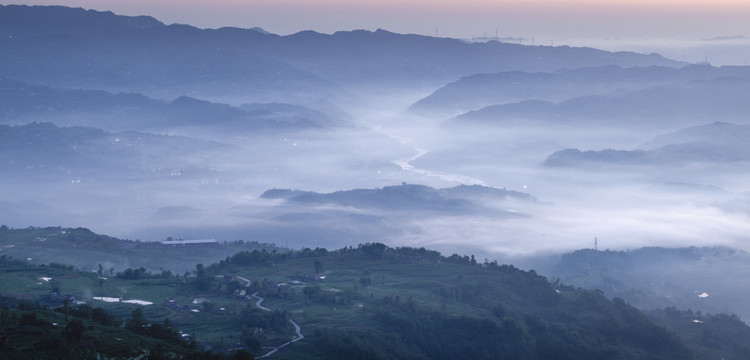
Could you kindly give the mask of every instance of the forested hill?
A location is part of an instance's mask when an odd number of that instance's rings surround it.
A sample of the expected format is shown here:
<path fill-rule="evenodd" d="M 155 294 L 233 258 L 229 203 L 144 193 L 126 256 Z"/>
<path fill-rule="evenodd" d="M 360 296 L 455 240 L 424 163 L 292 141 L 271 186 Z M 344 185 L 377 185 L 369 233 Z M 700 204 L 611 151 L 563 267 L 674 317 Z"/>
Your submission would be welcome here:
<path fill-rule="evenodd" d="M 653 309 L 669 307 L 685 310 L 689 309 L 706 313 L 719 313 L 736 314 L 747 321 L 750 315 L 745 302 L 750 293 L 746 286 L 739 286 L 747 282 L 747 275 L 750 270 L 750 254 L 744 251 L 723 247 L 697 247 L 675 248 L 649 247 L 627 251 L 599 251 L 592 249 L 580 250 L 562 255 L 559 262 L 546 261 L 534 267 L 541 273 L 557 279 L 564 283 L 589 289 L 599 289 L 608 297 L 621 297 L 631 304 L 641 309 Z"/>
<path fill-rule="evenodd" d="M 691 359 L 691 350 L 676 335 L 653 323 L 643 314 L 618 297 L 611 301 L 600 292 L 584 290 L 549 281 L 536 273 L 489 261 L 479 262 L 472 256 L 447 256 L 422 248 L 392 248 L 380 243 L 369 243 L 333 251 L 320 248 L 288 252 L 257 250 L 240 252 L 212 265 L 196 264 L 195 270 L 184 276 L 169 272 L 153 273 L 144 269 L 127 269 L 111 277 L 105 270 L 77 272 L 63 266 L 32 265 L 3 256 L 0 277 L 0 295 L 18 297 L 48 305 L 51 290 L 102 308 L 130 321 L 166 323 L 194 336 L 207 350 L 221 353 L 240 348 L 259 356 L 294 337 L 293 323 L 304 337 L 280 349 L 279 358 L 316 359 L 344 358 L 385 359 Z M 9 346 L 19 349 L 34 341 L 17 322 L 5 322 L 6 333 L 27 335 L 10 339 Z M 97 328 L 91 327 L 86 334 L 95 344 Z M 96 299 L 121 299 L 113 303 Z M 143 315 L 135 314 L 134 309 L 142 309 Z"/>

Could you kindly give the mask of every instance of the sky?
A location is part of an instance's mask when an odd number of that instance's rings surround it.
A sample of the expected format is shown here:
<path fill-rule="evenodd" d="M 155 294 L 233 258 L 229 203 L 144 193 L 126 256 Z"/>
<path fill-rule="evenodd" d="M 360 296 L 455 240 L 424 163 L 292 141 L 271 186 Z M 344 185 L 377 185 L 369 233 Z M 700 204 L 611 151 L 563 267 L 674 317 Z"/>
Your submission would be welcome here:
<path fill-rule="evenodd" d="M 15 4 L 41 5 L 53 4 L 99 10 L 108 10 L 125 15 L 151 15 L 166 23 L 183 23 L 204 28 L 231 26 L 246 28 L 261 27 L 271 32 L 284 35 L 304 30 L 313 30 L 324 33 L 359 29 L 374 30 L 380 28 L 395 32 L 461 38 L 490 36 L 512 37 L 545 41 L 591 38 L 616 39 L 696 39 L 744 35 L 750 36 L 750 2 L 744 0 L 487 0 L 217 0 L 38 0 L 34 1 L 16 1 Z"/>

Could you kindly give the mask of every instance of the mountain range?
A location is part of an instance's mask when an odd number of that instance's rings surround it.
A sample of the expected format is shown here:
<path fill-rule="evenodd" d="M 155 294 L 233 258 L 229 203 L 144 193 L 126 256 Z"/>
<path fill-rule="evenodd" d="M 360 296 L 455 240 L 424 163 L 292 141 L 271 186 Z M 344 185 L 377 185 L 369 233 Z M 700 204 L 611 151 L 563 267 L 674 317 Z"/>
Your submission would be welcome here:
<path fill-rule="evenodd" d="M 261 104 L 244 104 L 238 107 L 182 96 L 171 101 L 157 100 L 137 93 L 119 93 L 115 94 L 100 90 L 69 89 L 27 84 L 12 80 L 0 79 L 0 122 L 19 124 L 34 122 L 53 122 L 61 126 L 82 126 L 99 128 L 110 131 L 171 131 L 187 128 L 195 128 L 220 132 L 237 133 L 270 130 L 304 129 L 346 125 L 345 121 L 335 120 L 322 112 L 297 105 L 277 103 Z"/>
<path fill-rule="evenodd" d="M 411 87 L 437 84 L 475 73 L 515 70 L 534 71 L 551 71 L 563 68 L 612 64 L 624 66 L 677 66 L 681 64 L 655 54 L 647 55 L 624 52 L 615 53 L 587 48 L 528 46 L 496 42 L 468 43 L 454 39 L 395 34 L 384 30 L 338 32 L 330 35 L 307 31 L 285 36 L 264 33 L 256 30 L 235 28 L 203 29 L 178 24 L 166 25 L 148 16 L 129 17 L 75 8 L 7 5 L 0 7 L 0 45 L 4 50 L 0 57 L 0 76 L 35 84 L 74 88 L 96 88 L 116 92 L 139 92 L 159 98 L 184 96 L 232 98 L 238 91 L 255 102 L 275 102 L 314 103 L 316 99 L 349 96 L 341 87 L 356 88 L 378 85 Z"/>
<path fill-rule="evenodd" d="M 747 168 L 750 157 L 750 67 L 683 63 L 654 54 L 450 39 L 377 30 L 340 31 L 328 35 L 308 30 L 282 37 L 257 28 L 203 29 L 183 24 L 166 24 L 154 18 L 57 6 L 0 5 L 0 242 L 0 359 L 43 349 L 45 358 L 59 358 L 68 349 L 95 357 L 154 357 L 237 358 L 268 357 L 312 359 L 747 359 L 749 327 L 743 323 L 748 253 L 730 247 L 745 248 L 749 211 Z M 197 341 L 183 342 L 177 326 Z M 93 318 L 101 320 L 127 319 L 107 326 Z M 578 250 L 594 238 L 595 249 Z"/>
<path fill-rule="evenodd" d="M 712 121 L 726 121 L 743 122 L 747 119 L 745 115 L 750 109 L 750 79 L 734 77 L 718 77 L 705 80 L 694 80 L 605 95 L 592 95 L 571 98 L 558 103 L 538 100 L 528 100 L 510 104 L 489 106 L 463 114 L 451 120 L 451 122 L 480 123 L 485 125 L 508 126 L 543 124 L 567 126 L 578 126 L 582 125 L 627 128 L 664 128 L 688 125 L 695 125 Z"/>
<path fill-rule="evenodd" d="M 561 167 L 583 167 L 597 164 L 606 167 L 647 165 L 652 166 L 676 166 L 697 163 L 702 163 L 714 165 L 721 164 L 740 164 L 750 160 L 750 125 L 739 125 L 730 123 L 716 122 L 712 124 L 690 127 L 659 136 L 641 146 L 645 149 L 627 150 L 619 150 L 611 149 L 582 151 L 578 149 L 567 149 L 558 151 L 548 156 L 544 163 L 546 166 Z"/>
<path fill-rule="evenodd" d="M 704 80 L 723 77 L 750 78 L 750 74 L 745 67 L 724 67 L 718 68 L 705 65 L 690 65 L 683 67 L 650 66 L 646 67 L 626 67 L 610 65 L 605 66 L 562 69 L 551 72 L 532 72 L 516 71 L 493 73 L 479 73 L 464 77 L 456 81 L 449 83 L 412 105 L 409 110 L 416 113 L 449 116 L 494 105 L 505 105 L 528 100 L 548 101 L 557 103 L 574 98 L 595 95 L 609 95 L 633 91 L 651 87 L 682 83 L 695 80 Z"/>

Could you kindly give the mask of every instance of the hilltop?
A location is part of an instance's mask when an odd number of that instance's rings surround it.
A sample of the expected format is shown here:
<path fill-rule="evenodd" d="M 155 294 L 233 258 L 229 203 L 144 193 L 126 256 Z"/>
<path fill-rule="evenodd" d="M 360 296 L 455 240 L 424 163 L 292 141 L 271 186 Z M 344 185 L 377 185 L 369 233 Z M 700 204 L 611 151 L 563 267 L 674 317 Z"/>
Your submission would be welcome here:
<path fill-rule="evenodd" d="M 243 251 L 209 266 L 198 264 L 190 274 L 153 273 L 133 268 L 110 277 L 101 272 L 78 273 L 61 266 L 30 266 L 3 257 L 1 295 L 22 297 L 33 302 L 50 303 L 50 289 L 101 308 L 126 319 L 125 323 L 150 321 L 168 323 L 186 333 L 195 334 L 195 339 L 212 351 L 223 352 L 240 347 L 258 356 L 268 352 L 261 347 L 276 347 L 291 338 L 300 340 L 279 349 L 281 356 L 288 358 L 345 358 L 354 355 L 370 359 L 406 358 L 443 359 L 494 359 L 508 357 L 519 359 L 541 359 L 553 356 L 559 359 L 606 358 L 685 359 L 691 352 L 676 336 L 651 323 L 647 317 L 620 299 L 609 300 L 599 293 L 551 283 L 534 272 L 492 262 L 478 263 L 473 257 L 454 255 L 447 257 L 423 248 L 390 248 L 377 242 L 334 251 L 318 248 L 284 253 L 261 251 Z M 8 344 L 15 349 L 24 341 L 14 337 Z"/>
<path fill-rule="evenodd" d="M 241 250 L 213 264 L 197 263 L 186 273 L 132 267 L 116 271 L 101 266 L 80 271 L 68 265 L 15 259 L 6 253 L 16 247 L 3 246 L 0 258 L 0 296 L 9 313 L 0 324 L 10 336 L 8 345 L 0 348 L 0 354 L 17 349 L 78 349 L 91 356 L 93 347 L 102 356 L 132 355 L 146 350 L 194 356 L 245 356 L 313 359 L 362 357 L 368 359 L 416 358 L 421 359 L 547 359 L 636 359 L 690 359 L 694 356 L 739 359 L 748 351 L 741 338 L 750 330 L 736 315 L 712 314 L 671 306 L 642 313 L 617 294 L 611 300 L 600 290 L 587 290 L 567 285 L 557 278 L 552 282 L 534 272 L 466 255 L 445 256 L 426 248 L 390 247 L 379 242 L 332 250 L 303 248 L 295 251 L 272 249 Z M 632 254 L 641 260 L 669 255 L 670 261 L 693 261 L 701 256 L 741 258 L 742 254 L 720 249 L 644 249 Z M 564 256 L 555 273 L 575 283 L 583 265 L 593 257 L 588 250 Z M 114 239 L 73 228 L 69 240 L 81 257 L 91 248 Z M 64 342 L 60 325 L 66 298 L 70 301 L 69 314 L 85 325 L 74 342 Z M 627 257 L 620 253 L 600 252 L 616 268 L 626 272 Z M 148 256 L 150 247 L 136 247 L 131 251 Z M 133 323 L 152 324 L 143 331 Z M 3 227 L 3 231 L 30 232 L 36 230 L 14 230 Z M 110 341 L 113 336 L 122 339 L 118 345 Z M 599 263 L 591 268 L 599 277 Z M 41 330 L 42 338 L 29 335 Z"/>

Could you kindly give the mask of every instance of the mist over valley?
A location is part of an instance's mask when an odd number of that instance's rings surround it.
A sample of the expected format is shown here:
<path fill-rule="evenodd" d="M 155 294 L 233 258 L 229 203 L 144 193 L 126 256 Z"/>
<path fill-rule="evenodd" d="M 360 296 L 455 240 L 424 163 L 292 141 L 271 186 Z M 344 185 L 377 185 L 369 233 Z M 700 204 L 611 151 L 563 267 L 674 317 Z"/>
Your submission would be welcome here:
<path fill-rule="evenodd" d="M 345 259 L 349 250 L 370 260 L 373 245 L 394 263 L 460 264 L 495 271 L 498 264 L 511 264 L 549 278 L 546 298 L 565 298 L 566 285 L 599 290 L 608 298 L 623 299 L 638 309 L 685 309 L 750 316 L 744 304 L 750 285 L 746 283 L 750 204 L 750 67 L 689 63 L 653 53 L 614 52 L 584 47 L 529 45 L 360 30 L 324 34 L 310 31 L 281 36 L 258 29 L 205 29 L 179 24 L 169 25 L 146 15 L 134 17 L 68 7 L 0 5 L 0 224 L 0 253 L 43 265 L 59 258 L 86 272 L 104 263 L 112 275 L 131 267 L 153 272 L 196 273 L 195 263 L 231 265 L 234 253 L 263 249 L 268 265 L 286 262 L 274 257 L 289 250 L 289 259 L 323 256 L 323 249 Z M 171 253 L 164 240 L 209 239 L 216 246 L 202 254 L 183 247 Z M 468 285 L 457 278 L 455 287 L 439 292 L 456 302 Z M 476 296 L 465 301 L 486 310 L 488 303 L 475 283 Z M 679 312 L 659 315 L 681 320 Z M 154 254 L 170 252 L 161 263 Z M 71 246 L 92 252 L 80 255 Z"/>
<path fill-rule="evenodd" d="M 46 214 L 48 224 L 85 227 L 114 236 L 157 242 L 167 236 L 187 238 L 249 239 L 306 246 L 307 239 L 294 233 L 307 225 L 321 230 L 306 234 L 334 248 L 379 239 L 393 245 L 441 246 L 441 251 L 465 253 L 465 247 L 491 259 L 551 253 L 589 247 L 596 236 L 611 250 L 645 246 L 725 245 L 744 249 L 746 188 L 744 176 L 748 72 L 745 67 L 682 63 L 659 56 L 581 48 L 519 45 L 496 42 L 477 43 L 376 31 L 341 32 L 331 35 L 306 32 L 283 37 L 253 29 L 199 29 L 184 25 L 166 25 L 150 17 L 132 17 L 61 7 L 31 7 L 4 5 L 1 120 L 4 181 L 3 211 L 6 224 L 13 227 L 39 226 L 38 212 Z M 381 207 L 280 201 L 260 196 L 272 189 L 342 194 L 388 188 L 403 189 L 399 197 L 413 209 L 436 208 L 433 213 L 408 214 L 374 226 L 372 220 L 394 217 L 377 213 Z M 439 192 L 440 202 L 408 193 L 421 187 L 398 187 L 402 182 L 441 190 L 465 184 L 527 193 L 535 202 L 489 204 L 498 211 L 463 208 L 461 217 L 440 210 L 451 201 Z M 318 222 L 277 221 L 309 213 L 327 220 Z"/>

